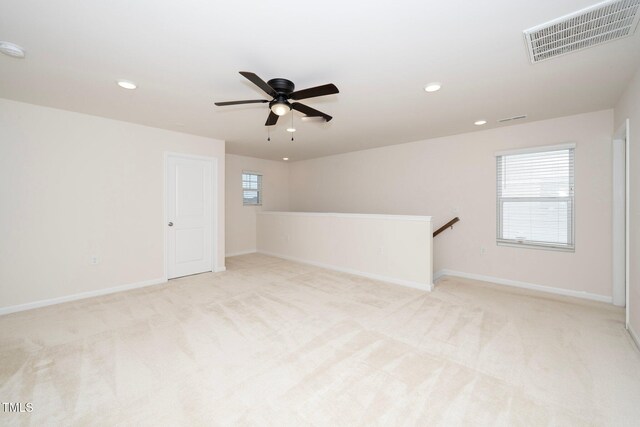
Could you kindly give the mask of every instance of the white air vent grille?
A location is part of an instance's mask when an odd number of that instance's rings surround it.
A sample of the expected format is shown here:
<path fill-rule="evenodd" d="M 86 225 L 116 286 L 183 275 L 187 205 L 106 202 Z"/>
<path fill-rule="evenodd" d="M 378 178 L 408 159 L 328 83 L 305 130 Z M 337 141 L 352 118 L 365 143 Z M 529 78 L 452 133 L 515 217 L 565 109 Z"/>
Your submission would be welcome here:
<path fill-rule="evenodd" d="M 526 41 L 532 63 L 538 62 L 628 36 L 635 32 L 640 16 L 640 0 L 609 0 L 530 29 L 524 31 Z"/>

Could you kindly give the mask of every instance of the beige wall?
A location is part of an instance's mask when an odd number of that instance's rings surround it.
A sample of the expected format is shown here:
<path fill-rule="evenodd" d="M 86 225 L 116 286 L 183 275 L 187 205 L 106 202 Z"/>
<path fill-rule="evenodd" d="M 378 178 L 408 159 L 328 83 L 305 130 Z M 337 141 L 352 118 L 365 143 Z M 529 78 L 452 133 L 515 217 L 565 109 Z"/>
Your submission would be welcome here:
<path fill-rule="evenodd" d="M 257 245 L 259 252 L 334 269 L 424 290 L 432 290 L 432 230 L 430 217 L 331 213 L 269 212 L 260 212 L 257 225 L 258 237 Z"/>
<path fill-rule="evenodd" d="M 274 161 L 242 156 L 226 154 L 226 249 L 227 257 L 243 253 L 256 252 L 256 213 L 262 210 L 289 211 L 289 165 L 283 161 Z M 263 206 L 243 206 L 241 176 L 243 170 L 263 173 Z"/>
<path fill-rule="evenodd" d="M 224 142 L 81 114 L 0 99 L 0 198 L 2 205 L 0 212 L 0 308 L 87 292 L 92 293 L 118 286 L 163 280 L 164 274 L 164 151 L 170 151 L 218 158 L 218 226 L 217 267 L 224 267 L 225 240 L 224 235 Z M 99 260 L 98 265 L 90 265 L 90 259 L 94 254 Z"/>
<path fill-rule="evenodd" d="M 613 111 L 598 112 L 304 161 L 290 164 L 232 155 L 226 155 L 226 178 L 227 254 L 256 250 L 256 213 L 260 209 L 422 215 L 433 215 L 435 228 L 457 214 L 463 219 L 455 228 L 434 240 L 435 270 L 444 269 L 521 281 L 607 296 L 611 296 L 611 142 Z M 224 158 L 224 143 L 220 141 L 0 99 L 0 236 L 0 308 L 140 282 L 161 280 L 164 275 L 163 152 L 170 151 Z M 569 253 L 502 247 L 495 245 L 495 151 L 566 142 L 576 142 L 576 253 Z M 264 173 L 264 207 L 242 207 L 240 175 L 243 169 Z M 634 122 L 639 120 L 640 79 L 638 75 L 616 109 L 616 125 L 626 116 L 632 118 L 632 140 L 640 140 Z M 225 241 L 225 162 L 219 161 L 219 218 L 218 265 L 224 265 Z M 632 262 L 632 304 L 640 305 L 638 279 L 640 273 Z M 632 220 L 632 258 L 640 244 L 640 221 Z M 100 257 L 98 266 L 88 263 L 92 254 Z M 632 171 L 632 185 L 640 181 L 640 175 Z M 638 218 L 640 210 L 634 200 L 633 215 Z M 640 330 L 637 315 L 632 319 Z"/>
<path fill-rule="evenodd" d="M 615 129 L 619 128 L 626 118 L 630 120 L 630 148 L 629 152 L 630 170 L 630 216 L 629 220 L 630 226 L 630 252 L 629 256 L 630 262 L 629 304 L 630 310 L 630 324 L 636 335 L 640 334 L 640 264 L 638 260 L 640 256 L 640 68 L 615 108 Z"/>
<path fill-rule="evenodd" d="M 460 216 L 460 223 L 434 240 L 434 268 L 494 277 L 610 297 L 612 292 L 611 243 L 611 174 L 613 110 L 597 112 L 458 135 L 292 163 L 290 167 L 290 201 L 292 211 L 349 212 L 418 215 L 432 215 L 435 229 L 454 216 Z M 572 253 L 496 246 L 496 169 L 494 153 L 500 150 L 565 143 L 576 142 L 576 252 Z"/>

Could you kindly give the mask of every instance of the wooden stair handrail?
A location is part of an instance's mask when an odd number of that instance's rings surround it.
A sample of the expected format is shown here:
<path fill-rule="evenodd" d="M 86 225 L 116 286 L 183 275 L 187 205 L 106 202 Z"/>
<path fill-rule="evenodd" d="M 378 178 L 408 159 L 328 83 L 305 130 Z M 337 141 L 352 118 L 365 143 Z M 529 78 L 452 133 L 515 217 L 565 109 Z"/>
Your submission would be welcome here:
<path fill-rule="evenodd" d="M 441 227 L 434 232 L 433 233 L 433 237 L 435 237 L 450 227 L 453 228 L 453 225 L 459 221 L 460 221 L 459 217 L 456 217 L 454 218 Z"/>

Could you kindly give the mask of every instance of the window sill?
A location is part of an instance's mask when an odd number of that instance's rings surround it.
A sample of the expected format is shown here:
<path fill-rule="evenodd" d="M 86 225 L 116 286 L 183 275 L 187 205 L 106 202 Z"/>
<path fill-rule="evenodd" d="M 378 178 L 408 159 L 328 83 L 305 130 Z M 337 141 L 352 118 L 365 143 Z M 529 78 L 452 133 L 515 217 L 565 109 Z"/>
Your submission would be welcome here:
<path fill-rule="evenodd" d="M 520 243 L 512 241 L 502 241 L 498 240 L 497 243 L 498 246 L 502 246 L 519 248 L 530 249 L 544 250 L 551 251 L 564 252 L 575 253 L 575 246 L 571 247 L 567 247 L 546 245 L 538 244 L 524 243 Z"/>

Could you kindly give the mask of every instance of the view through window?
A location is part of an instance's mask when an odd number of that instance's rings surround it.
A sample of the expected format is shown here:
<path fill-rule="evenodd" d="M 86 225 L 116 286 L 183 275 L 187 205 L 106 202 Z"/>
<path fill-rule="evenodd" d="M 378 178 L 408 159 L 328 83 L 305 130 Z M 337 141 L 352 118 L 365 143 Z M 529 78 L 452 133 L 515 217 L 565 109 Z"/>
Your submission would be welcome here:
<path fill-rule="evenodd" d="M 257 173 L 249 172 L 243 172 L 242 175 L 243 203 L 243 205 L 262 205 L 262 175 Z"/>
<path fill-rule="evenodd" d="M 574 147 L 568 148 L 549 148 L 539 151 L 501 155 L 497 155 L 497 181 L 498 243 L 535 246 L 574 250 L 573 222 L 574 212 Z"/>

